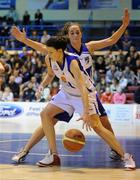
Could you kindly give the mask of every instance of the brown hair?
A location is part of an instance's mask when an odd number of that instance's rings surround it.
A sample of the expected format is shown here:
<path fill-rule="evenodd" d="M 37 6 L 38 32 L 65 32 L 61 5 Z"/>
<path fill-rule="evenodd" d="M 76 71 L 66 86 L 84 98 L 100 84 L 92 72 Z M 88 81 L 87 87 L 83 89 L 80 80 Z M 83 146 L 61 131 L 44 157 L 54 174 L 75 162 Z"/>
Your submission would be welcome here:
<path fill-rule="evenodd" d="M 67 22 L 67 24 L 66 22 L 64 26 L 60 31 L 59 33 L 58 31 L 58 35 L 65 36 L 69 35 L 68 34 L 69 29 L 70 27 L 75 25 L 79 27 L 79 28 L 82 33 L 82 29 L 79 23 L 75 22 Z"/>

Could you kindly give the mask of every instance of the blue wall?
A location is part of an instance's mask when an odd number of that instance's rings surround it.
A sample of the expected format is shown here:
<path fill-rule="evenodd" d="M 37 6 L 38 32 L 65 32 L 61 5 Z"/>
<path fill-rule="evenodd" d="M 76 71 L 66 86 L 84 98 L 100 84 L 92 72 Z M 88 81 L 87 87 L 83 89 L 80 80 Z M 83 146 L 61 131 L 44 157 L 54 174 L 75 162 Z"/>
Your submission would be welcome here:
<path fill-rule="evenodd" d="M 94 9 L 92 13 L 91 14 L 91 10 L 78 10 L 78 0 L 69 0 L 69 9 L 67 10 L 55 10 L 47 9 L 49 10 L 43 9 L 42 10 L 44 16 L 44 20 L 50 20 L 48 21 L 55 20 L 73 20 L 78 21 L 83 20 L 85 21 L 89 19 L 96 21 L 108 20 L 121 20 L 121 18 L 123 14 L 123 10 L 126 6 L 130 10 L 131 16 L 131 20 L 139 20 L 140 16 L 140 10 L 132 10 L 131 8 L 132 4 L 131 0 L 117 0 L 119 5 L 118 8 L 113 8 L 107 9 L 109 8 L 98 9 Z M 36 9 L 41 7 L 41 4 L 43 4 L 47 2 L 47 0 L 16 0 L 16 8 L 18 15 L 19 19 L 22 19 L 23 14 L 25 10 L 28 10 L 31 15 L 31 19 L 34 19 L 34 14 L 36 10 Z M 0 10 L 0 16 L 2 16 L 6 14 L 7 12 L 7 10 Z M 39 3 L 40 1 L 40 5 Z"/>

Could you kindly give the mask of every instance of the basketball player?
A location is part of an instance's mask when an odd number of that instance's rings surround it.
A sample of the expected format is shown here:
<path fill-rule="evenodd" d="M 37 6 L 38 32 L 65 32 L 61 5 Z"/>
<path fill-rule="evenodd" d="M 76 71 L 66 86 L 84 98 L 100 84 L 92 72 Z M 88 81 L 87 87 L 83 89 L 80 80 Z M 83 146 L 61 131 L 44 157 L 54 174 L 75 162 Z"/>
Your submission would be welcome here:
<path fill-rule="evenodd" d="M 53 121 L 55 116 L 62 114 L 71 117 L 75 110 L 81 117 L 78 119 L 83 121 L 83 128 L 89 129 L 93 129 L 100 137 L 104 139 L 107 144 L 119 154 L 124 162 L 124 167 L 128 170 L 134 170 L 136 167 L 135 162 L 130 154 L 124 152 L 121 146 L 114 136 L 110 131 L 103 127 L 99 117 L 100 113 L 98 105 L 95 86 L 87 72 L 84 69 L 79 60 L 79 57 L 71 53 L 64 51 L 66 48 L 68 40 L 63 36 L 54 36 L 49 39 L 46 44 L 48 55 L 48 59 L 46 60 L 48 69 L 48 83 L 55 75 L 60 79 L 61 88 L 57 95 L 55 95 L 52 99 L 42 111 L 40 115 L 42 124 L 43 130 L 47 139 L 49 148 L 50 149 L 49 153 L 45 156 L 46 157 L 37 163 L 38 167 L 60 166 L 61 162 L 58 153 L 56 145 L 56 141 L 54 125 Z M 65 121 L 65 118 L 62 120 Z"/>
<path fill-rule="evenodd" d="M 75 53 L 79 55 L 79 58 L 82 64 L 85 68 L 91 77 L 92 67 L 91 69 L 92 63 L 92 58 L 91 56 L 94 52 L 94 50 L 98 50 L 111 45 L 117 42 L 119 38 L 120 38 L 127 27 L 129 23 L 129 14 L 127 9 L 126 8 L 124 15 L 123 22 L 122 26 L 118 29 L 118 31 L 114 33 L 111 37 L 100 41 L 91 41 L 83 45 L 81 41 L 82 35 L 81 29 L 78 23 L 67 23 L 64 27 L 62 32 L 60 33 L 63 34 L 68 35 L 68 36 L 70 40 L 70 44 L 67 48 L 69 52 Z M 45 54 L 46 52 L 46 47 L 43 45 L 37 42 L 33 42 L 32 40 L 26 38 L 25 32 L 23 33 L 19 31 L 16 27 L 13 27 L 12 32 L 13 35 L 19 40 L 32 47 L 33 48 L 42 52 Z M 25 144 L 24 150 L 21 151 L 19 155 L 19 156 L 15 158 L 21 160 L 22 156 L 26 155 L 28 152 L 44 135 L 42 127 L 39 127 L 35 132 L 32 137 L 26 145 Z M 97 96 L 100 114 L 100 119 L 104 127 L 111 131 L 113 133 L 114 133 L 110 124 L 106 113 L 105 110 L 102 105 Z M 116 152 L 112 150 L 110 156 L 113 159 L 120 159 L 120 157 Z M 86 60 L 86 59 L 88 58 L 88 64 Z M 40 89 L 42 89 L 42 86 L 40 86 Z M 43 84 L 45 83 L 42 83 L 43 87 L 44 86 Z"/>

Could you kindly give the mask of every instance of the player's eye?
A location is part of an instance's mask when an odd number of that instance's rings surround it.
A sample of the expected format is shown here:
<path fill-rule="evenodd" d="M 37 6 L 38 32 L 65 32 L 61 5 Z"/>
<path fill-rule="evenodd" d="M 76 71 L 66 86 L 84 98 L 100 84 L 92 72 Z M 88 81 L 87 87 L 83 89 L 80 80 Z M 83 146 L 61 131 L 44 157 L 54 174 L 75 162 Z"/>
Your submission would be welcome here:
<path fill-rule="evenodd" d="M 75 33 L 78 35 L 81 33 L 78 31 Z"/>
<path fill-rule="evenodd" d="M 74 35 L 74 32 L 69 33 L 72 35 Z"/>

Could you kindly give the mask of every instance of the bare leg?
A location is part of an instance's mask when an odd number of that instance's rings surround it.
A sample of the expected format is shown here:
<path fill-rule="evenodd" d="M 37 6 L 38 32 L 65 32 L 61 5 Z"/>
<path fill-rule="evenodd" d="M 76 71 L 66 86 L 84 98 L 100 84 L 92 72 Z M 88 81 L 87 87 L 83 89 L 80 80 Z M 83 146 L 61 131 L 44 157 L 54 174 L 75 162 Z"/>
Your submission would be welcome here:
<path fill-rule="evenodd" d="M 39 126 L 34 132 L 31 137 L 28 141 L 26 145 L 24 146 L 24 150 L 26 151 L 30 151 L 31 148 L 35 145 L 45 136 L 42 126 Z M 100 119 L 102 123 L 103 126 L 114 134 L 113 130 L 107 116 L 104 116 L 100 117 Z M 58 122 L 57 121 L 56 119 L 53 121 L 54 125 Z"/>
<path fill-rule="evenodd" d="M 12 159 L 14 162 L 19 163 L 25 161 L 25 159 L 28 153 L 32 147 L 36 144 L 45 136 L 42 126 L 39 126 L 34 132 L 31 137 L 25 145 L 21 150 L 21 151 L 13 156 Z M 57 122 L 57 121 L 55 118 L 53 122 L 52 122 L 54 126 Z"/>
<path fill-rule="evenodd" d="M 51 104 L 48 104 L 46 108 L 41 112 L 41 117 L 43 129 L 46 137 L 48 141 L 49 146 L 52 153 L 57 153 L 56 142 L 54 126 L 53 121 L 53 117 L 57 114 L 63 112 L 63 110 L 59 108 L 58 107 Z M 98 115 L 92 115 L 91 118 L 91 125 L 92 127 L 98 135 L 102 137 L 112 149 L 116 150 L 119 153 L 123 158 L 124 152 L 121 146 L 115 137 L 110 131 L 103 127 L 103 126 L 100 121 L 100 119 Z"/>
<path fill-rule="evenodd" d="M 24 146 L 24 150 L 26 151 L 30 151 L 31 148 L 35 145 L 45 136 L 42 126 L 39 126 L 34 132 L 31 137 L 28 141 L 26 145 Z M 100 119 L 103 126 L 114 134 L 113 130 L 107 116 L 101 116 Z M 57 121 L 56 119 L 53 121 L 54 125 L 58 122 Z"/>
<path fill-rule="evenodd" d="M 48 143 L 51 153 L 57 153 L 56 141 L 56 137 L 54 127 L 54 122 L 53 124 L 54 118 L 53 118 L 56 114 L 61 113 L 65 111 L 52 104 L 48 104 L 46 108 L 41 112 L 41 118 L 43 130 L 48 141 Z"/>
<path fill-rule="evenodd" d="M 136 165 L 132 155 L 128 153 L 125 153 L 120 144 L 115 137 L 114 134 L 107 129 L 102 126 L 104 125 L 102 125 L 99 117 L 96 113 L 96 115 L 91 115 L 91 119 L 90 122 L 91 126 L 99 136 L 103 138 L 107 144 L 119 154 L 124 162 L 124 167 L 128 170 L 134 170 L 136 169 Z"/>
<path fill-rule="evenodd" d="M 35 145 L 45 136 L 42 126 L 39 126 L 34 132 L 31 137 L 28 141 L 24 147 L 24 150 L 28 152 L 28 150 L 29 152 L 31 148 Z M 53 124 L 55 125 L 57 122 L 56 118 L 55 120 L 54 118 Z"/>
<path fill-rule="evenodd" d="M 108 116 L 100 116 L 100 120 L 103 126 L 115 135 L 111 125 L 109 121 Z M 118 160 L 116 161 L 121 160 L 121 156 L 113 149 L 111 148 L 110 154 L 109 157 L 114 160 L 116 160 L 114 161 Z"/>
<path fill-rule="evenodd" d="M 28 141 L 26 145 L 24 146 L 24 150 L 27 151 L 28 151 L 36 144 L 44 137 L 44 134 L 42 126 L 39 126 L 34 132 L 31 137 Z"/>
<path fill-rule="evenodd" d="M 113 132 L 111 132 L 105 128 L 103 126 L 100 121 L 100 119 L 98 115 L 92 115 L 91 118 L 91 126 L 99 136 L 103 138 L 108 145 L 113 149 L 122 157 L 124 157 L 124 152 L 120 144 L 112 133 Z"/>
<path fill-rule="evenodd" d="M 112 128 L 111 123 L 109 121 L 108 116 L 100 116 L 100 120 L 103 126 L 107 129 L 114 134 L 114 132 Z"/>

